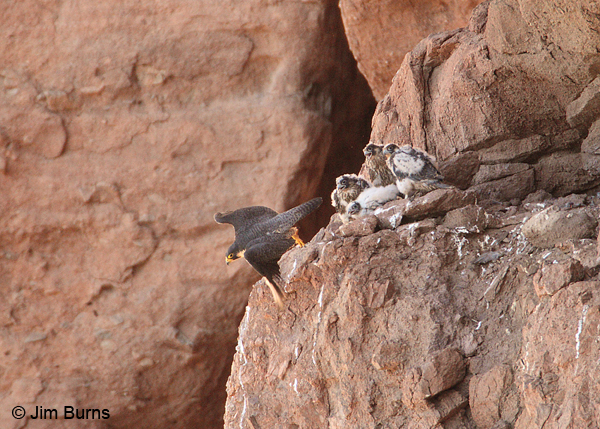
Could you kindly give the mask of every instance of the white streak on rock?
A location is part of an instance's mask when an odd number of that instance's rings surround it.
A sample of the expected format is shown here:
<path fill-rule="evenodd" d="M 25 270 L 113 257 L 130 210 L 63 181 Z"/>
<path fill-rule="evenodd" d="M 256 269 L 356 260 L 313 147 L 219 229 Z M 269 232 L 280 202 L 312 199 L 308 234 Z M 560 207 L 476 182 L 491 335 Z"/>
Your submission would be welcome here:
<path fill-rule="evenodd" d="M 243 343 L 243 339 L 242 339 L 246 332 L 248 326 L 248 322 L 250 310 L 250 306 L 247 306 L 244 318 L 240 326 L 238 339 L 238 343 L 236 348 L 239 355 L 240 363 L 240 367 L 238 370 L 238 378 L 239 384 L 241 388 L 243 397 L 243 407 L 240 419 L 240 429 L 243 429 L 243 423 L 245 420 L 245 416 L 247 412 L 247 406 L 248 400 L 246 394 L 245 389 L 242 378 L 242 369 L 248 362 Z"/>
<path fill-rule="evenodd" d="M 583 306 L 582 315 L 578 323 L 578 328 L 576 334 L 576 359 L 578 359 L 580 354 L 580 336 L 582 332 L 583 326 L 585 324 L 587 312 L 589 310 L 589 306 L 587 304 Z"/>
<path fill-rule="evenodd" d="M 319 312 L 317 316 L 317 325 L 315 331 L 313 342 L 312 352 L 311 353 L 313 364 L 317 365 L 315 352 L 317 340 L 320 324 L 322 320 L 323 301 L 323 297 L 324 289 L 325 285 L 323 284 L 321 288 L 320 293 L 318 299 L 319 308 Z"/>

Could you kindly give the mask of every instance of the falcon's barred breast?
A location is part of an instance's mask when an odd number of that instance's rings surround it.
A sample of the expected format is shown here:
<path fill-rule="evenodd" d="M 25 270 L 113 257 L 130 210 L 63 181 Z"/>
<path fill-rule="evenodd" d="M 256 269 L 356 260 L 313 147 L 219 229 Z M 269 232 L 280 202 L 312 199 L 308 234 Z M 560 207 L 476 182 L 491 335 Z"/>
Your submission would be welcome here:
<path fill-rule="evenodd" d="M 318 197 L 280 214 L 270 208 L 261 206 L 253 206 L 222 213 L 216 213 L 214 218 L 217 223 L 227 223 L 233 225 L 235 232 L 235 241 L 228 249 L 226 259 L 227 264 L 232 261 L 243 256 L 257 272 L 266 278 L 269 286 L 278 305 L 283 306 L 282 299 L 283 294 L 281 287 L 282 282 L 278 262 L 282 255 L 296 243 L 303 245 L 297 234 L 297 229 L 294 225 L 320 206 L 322 198 Z"/>
<path fill-rule="evenodd" d="M 395 177 L 388 167 L 386 161 L 385 155 L 383 153 L 383 146 L 370 143 L 362 150 L 365 157 L 365 161 L 363 165 L 364 174 L 365 176 L 373 186 L 387 186 L 395 183 Z"/>

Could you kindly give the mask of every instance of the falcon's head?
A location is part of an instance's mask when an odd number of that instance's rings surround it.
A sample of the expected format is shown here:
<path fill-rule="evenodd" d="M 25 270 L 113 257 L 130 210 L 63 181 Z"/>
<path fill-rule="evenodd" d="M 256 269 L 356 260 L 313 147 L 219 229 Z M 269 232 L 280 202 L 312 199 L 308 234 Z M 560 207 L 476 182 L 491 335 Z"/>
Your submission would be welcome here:
<path fill-rule="evenodd" d="M 363 150 L 363 155 L 364 153 L 365 158 L 370 158 L 371 156 L 375 156 L 381 154 L 382 150 L 382 146 L 376 145 L 372 143 L 366 146 Z"/>
<path fill-rule="evenodd" d="M 226 263 L 228 266 L 231 261 L 241 258 L 244 255 L 245 249 L 240 249 L 237 243 L 234 242 L 229 248 L 227 251 L 226 259 Z"/>
<path fill-rule="evenodd" d="M 383 149 L 383 154 L 388 158 L 394 154 L 399 148 L 397 145 L 393 144 L 387 144 Z"/>
<path fill-rule="evenodd" d="M 349 187 L 353 181 L 352 177 L 348 175 L 342 175 L 336 179 L 336 188 L 342 190 L 340 189 L 345 189 Z"/>
<path fill-rule="evenodd" d="M 361 208 L 361 204 L 355 201 L 350 204 L 349 205 L 347 209 L 347 214 L 352 215 L 356 215 L 360 212 Z"/>
<path fill-rule="evenodd" d="M 336 187 L 338 190 L 342 190 L 350 188 L 354 188 L 354 187 L 362 189 L 368 188 L 370 186 L 368 182 L 354 174 L 344 174 L 336 179 Z"/>

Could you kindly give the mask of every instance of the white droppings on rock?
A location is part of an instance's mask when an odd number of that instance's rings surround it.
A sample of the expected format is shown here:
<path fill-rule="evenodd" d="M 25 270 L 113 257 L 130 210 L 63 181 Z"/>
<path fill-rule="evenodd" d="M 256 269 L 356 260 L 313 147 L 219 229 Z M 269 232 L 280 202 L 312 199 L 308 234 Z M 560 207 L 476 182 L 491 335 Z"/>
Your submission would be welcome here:
<path fill-rule="evenodd" d="M 583 328 L 584 323 L 585 324 L 587 313 L 589 309 L 589 307 L 587 304 L 583 306 L 582 315 L 578 322 L 578 328 L 577 330 L 575 340 L 576 338 L 576 359 L 579 359 L 580 353 L 580 336 L 582 332 Z"/>
<path fill-rule="evenodd" d="M 320 293 L 318 298 L 319 310 L 317 317 L 317 325 L 315 328 L 315 332 L 313 341 L 313 345 L 311 353 L 312 360 L 314 365 L 317 365 L 316 358 L 316 349 L 317 337 L 319 332 L 319 328 L 322 320 L 323 300 L 323 296 L 324 290 L 325 285 L 323 284 L 321 288 Z"/>
<path fill-rule="evenodd" d="M 393 215 L 389 218 L 390 224 L 391 224 L 393 229 L 397 228 L 399 225 L 400 220 L 401 222 L 402 216 L 400 213 L 398 213 Z"/>
<path fill-rule="evenodd" d="M 247 410 L 248 399 L 247 398 L 245 388 L 242 377 L 242 369 L 248 362 L 243 343 L 243 337 L 245 334 L 248 327 L 248 323 L 250 310 L 250 306 L 247 306 L 244 318 L 240 326 L 239 330 L 238 343 L 236 349 L 239 354 L 241 363 L 240 367 L 238 371 L 238 379 L 240 387 L 242 391 L 243 401 L 243 406 L 241 415 L 240 420 L 240 429 L 243 429 L 243 425 L 244 423 Z"/>
<path fill-rule="evenodd" d="M 463 254 L 463 247 L 468 241 L 464 236 L 460 236 L 457 234 L 455 234 L 451 236 L 457 248 L 457 253 L 460 259 L 462 259 L 464 255 Z"/>

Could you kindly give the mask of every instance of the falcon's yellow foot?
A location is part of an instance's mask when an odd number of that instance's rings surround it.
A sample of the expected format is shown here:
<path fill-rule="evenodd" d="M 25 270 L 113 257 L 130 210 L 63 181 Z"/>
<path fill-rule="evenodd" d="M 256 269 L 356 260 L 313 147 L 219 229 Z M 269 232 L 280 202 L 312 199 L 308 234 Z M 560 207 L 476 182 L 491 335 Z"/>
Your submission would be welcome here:
<path fill-rule="evenodd" d="M 300 238 L 296 231 L 292 237 L 298 246 L 303 247 L 304 247 L 305 244 L 304 243 Z"/>

